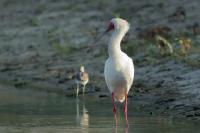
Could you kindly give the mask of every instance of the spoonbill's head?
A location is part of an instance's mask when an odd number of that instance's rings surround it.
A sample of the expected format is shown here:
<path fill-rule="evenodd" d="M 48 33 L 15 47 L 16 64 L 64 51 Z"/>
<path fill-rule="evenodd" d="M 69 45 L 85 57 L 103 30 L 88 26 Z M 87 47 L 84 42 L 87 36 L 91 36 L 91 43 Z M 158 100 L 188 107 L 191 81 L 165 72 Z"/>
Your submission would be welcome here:
<path fill-rule="evenodd" d="M 111 20 L 108 25 L 106 32 L 113 31 L 122 31 L 127 32 L 129 30 L 129 26 L 130 26 L 128 22 L 125 20 L 121 18 L 115 18 L 111 19 Z"/>
<path fill-rule="evenodd" d="M 129 23 L 125 20 L 121 18 L 114 18 L 110 20 L 108 25 L 106 29 L 94 42 L 94 44 L 99 43 L 98 42 L 99 40 L 105 36 L 103 35 L 106 35 L 109 31 L 113 31 L 125 33 L 129 30 Z M 92 45 L 94 46 L 96 45 Z"/>

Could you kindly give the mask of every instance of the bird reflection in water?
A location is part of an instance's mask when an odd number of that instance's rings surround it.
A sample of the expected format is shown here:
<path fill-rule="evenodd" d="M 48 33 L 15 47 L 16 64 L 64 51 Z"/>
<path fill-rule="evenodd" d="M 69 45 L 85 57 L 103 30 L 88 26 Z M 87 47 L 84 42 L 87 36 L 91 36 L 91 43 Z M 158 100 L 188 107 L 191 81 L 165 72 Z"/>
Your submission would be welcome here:
<path fill-rule="evenodd" d="M 89 131 L 89 115 L 87 109 L 85 107 L 85 102 L 83 101 L 84 102 L 80 102 L 77 98 L 76 103 L 76 112 L 77 110 L 76 117 L 76 122 L 78 126 L 80 126 L 83 132 L 84 133 L 88 133 Z M 82 111 L 80 108 L 82 104 Z"/>
<path fill-rule="evenodd" d="M 76 99 L 76 120 L 77 126 L 81 128 L 81 132 L 79 133 L 89 133 L 89 116 L 88 111 L 85 106 L 85 101 L 81 101 L 78 99 Z M 122 128 L 117 125 L 116 124 L 113 130 L 113 133 L 121 133 L 121 131 L 118 132 L 118 128 Z M 128 133 L 128 126 L 125 126 L 123 130 L 124 130 L 124 133 Z"/>
<path fill-rule="evenodd" d="M 113 133 L 118 133 L 118 128 L 117 124 L 114 129 Z M 124 133 L 128 133 L 128 126 L 125 126 L 124 131 Z M 119 132 L 120 133 L 121 133 L 121 131 Z"/>

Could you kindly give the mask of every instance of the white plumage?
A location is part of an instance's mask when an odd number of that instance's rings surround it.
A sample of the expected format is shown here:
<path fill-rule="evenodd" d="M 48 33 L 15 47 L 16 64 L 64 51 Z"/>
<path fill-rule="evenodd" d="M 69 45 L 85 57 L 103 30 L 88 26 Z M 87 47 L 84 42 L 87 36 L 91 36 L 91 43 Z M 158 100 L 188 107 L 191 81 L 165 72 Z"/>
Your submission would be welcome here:
<path fill-rule="evenodd" d="M 133 82 L 134 76 L 134 69 L 133 62 L 131 58 L 127 56 L 127 54 L 122 51 L 121 50 L 120 43 L 122 39 L 128 30 L 129 29 L 129 25 L 128 22 L 122 19 L 118 18 L 115 18 L 111 20 L 111 23 L 113 23 L 115 28 L 114 27 L 113 32 L 110 41 L 108 45 L 108 49 L 109 57 L 106 62 L 105 65 L 104 70 L 104 74 L 107 85 L 111 93 L 114 92 L 115 94 L 115 100 L 118 101 L 123 102 L 125 99 L 125 93 L 128 93 L 130 89 Z"/>
<path fill-rule="evenodd" d="M 110 22 L 109 26 L 107 30 L 107 31 L 111 31 L 112 29 L 112 34 L 108 45 L 108 49 L 109 57 L 106 62 L 105 65 L 104 70 L 104 74 L 106 82 L 108 88 L 112 94 L 113 108 L 114 115 L 115 117 L 116 123 L 117 125 L 116 108 L 115 101 L 121 102 L 125 101 L 124 110 L 125 117 L 126 121 L 126 125 L 128 125 L 127 108 L 127 101 L 128 97 L 127 96 L 133 82 L 134 76 L 134 67 L 132 59 L 125 53 L 121 50 L 120 44 L 122 39 L 126 33 L 129 29 L 129 24 L 127 21 L 120 18 L 113 18 Z"/>
<path fill-rule="evenodd" d="M 108 88 L 112 94 L 113 91 L 115 95 L 115 100 L 121 102 L 123 102 L 125 99 L 125 94 L 128 93 L 131 87 L 133 81 L 134 75 L 134 69 L 132 59 L 127 56 L 126 54 L 122 53 L 120 53 L 121 58 L 113 59 L 111 58 L 107 59 L 106 63 L 105 64 L 105 71 L 104 69 L 105 74 L 105 78 Z"/>
<path fill-rule="evenodd" d="M 76 75 L 76 85 L 77 83 L 76 97 L 78 97 L 79 93 L 79 85 L 83 85 L 83 97 L 85 92 L 85 87 L 89 80 L 89 77 L 87 72 L 85 72 L 85 70 L 84 66 L 80 66 L 80 70 Z"/>

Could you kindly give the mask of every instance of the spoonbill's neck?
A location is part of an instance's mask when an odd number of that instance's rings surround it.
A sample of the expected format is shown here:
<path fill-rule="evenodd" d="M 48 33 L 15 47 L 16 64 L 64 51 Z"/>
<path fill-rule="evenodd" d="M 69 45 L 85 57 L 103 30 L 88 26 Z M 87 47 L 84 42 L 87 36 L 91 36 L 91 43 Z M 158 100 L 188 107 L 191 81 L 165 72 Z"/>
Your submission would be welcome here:
<path fill-rule="evenodd" d="M 121 52 L 121 48 L 120 45 L 121 41 L 125 35 L 126 33 L 126 31 L 120 30 L 117 30 L 113 31 L 113 32 L 110 39 L 108 49 L 109 57 L 114 58 L 118 58 L 118 57 L 122 51 Z"/>

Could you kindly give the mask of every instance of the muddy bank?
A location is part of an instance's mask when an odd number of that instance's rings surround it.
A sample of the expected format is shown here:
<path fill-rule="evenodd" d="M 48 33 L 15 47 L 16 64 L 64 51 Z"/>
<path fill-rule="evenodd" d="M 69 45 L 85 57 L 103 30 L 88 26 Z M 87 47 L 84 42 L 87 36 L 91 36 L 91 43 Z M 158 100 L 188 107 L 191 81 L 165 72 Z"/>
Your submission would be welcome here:
<path fill-rule="evenodd" d="M 199 90 L 200 86 L 199 82 L 200 78 L 200 71 L 198 67 L 195 67 L 182 62 L 179 60 L 171 58 L 165 58 L 167 59 L 157 61 L 155 64 L 144 66 L 139 66 L 136 72 L 136 75 L 134 91 L 132 93 L 133 97 L 133 101 L 134 101 L 140 106 L 146 110 L 152 115 L 161 113 L 162 114 L 169 114 L 173 116 L 184 117 L 188 117 L 199 121 L 200 105 L 200 95 Z"/>
<path fill-rule="evenodd" d="M 0 6 L 1 27 L 0 40 L 0 83 L 14 86 L 20 89 L 33 89 L 58 93 L 68 96 L 73 97 L 75 86 L 73 76 L 76 72 L 81 64 L 85 66 L 90 75 L 90 81 L 87 87 L 87 91 L 88 95 L 94 95 L 101 98 L 109 95 L 103 76 L 103 69 L 104 63 L 107 57 L 107 45 L 108 37 L 105 37 L 99 45 L 90 51 L 85 50 L 97 37 L 104 29 L 107 21 L 114 16 L 120 16 L 126 19 L 130 22 L 131 26 L 130 32 L 123 42 L 122 48 L 127 54 L 133 58 L 135 66 L 135 80 L 129 96 L 132 104 L 142 108 L 152 115 L 157 114 L 170 114 L 173 116 L 188 117 L 194 119 L 199 119 L 200 113 L 199 105 L 200 101 L 200 54 L 199 28 L 198 26 L 200 18 L 199 14 L 200 10 L 198 6 L 200 3 L 198 0 L 186 1 L 174 1 L 160 2 L 160 0 L 154 0 L 150 3 L 143 1 L 138 1 L 131 2 L 127 0 L 121 1 L 116 0 L 110 1 L 101 1 L 79 0 L 80 5 L 73 1 L 69 1 L 59 0 L 61 1 L 47 0 L 37 2 L 29 0 L 25 0 L 22 5 L 21 1 L 1 1 Z M 175 53 L 170 56 L 162 56 L 152 40 L 152 35 L 158 32 L 169 39 L 175 49 Z M 192 47 L 186 55 L 179 54 L 180 48 L 175 39 L 181 36 L 192 39 Z"/>

